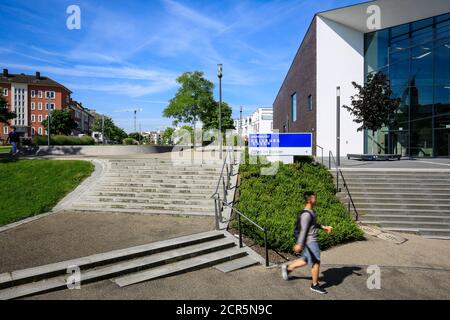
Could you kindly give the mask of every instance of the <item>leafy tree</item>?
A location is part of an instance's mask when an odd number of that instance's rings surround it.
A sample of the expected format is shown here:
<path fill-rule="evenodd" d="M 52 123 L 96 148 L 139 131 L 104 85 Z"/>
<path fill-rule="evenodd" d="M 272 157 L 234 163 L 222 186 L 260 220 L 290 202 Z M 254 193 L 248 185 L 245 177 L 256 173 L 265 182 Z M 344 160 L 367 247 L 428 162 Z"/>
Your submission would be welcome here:
<path fill-rule="evenodd" d="M 213 107 L 208 109 L 203 112 L 201 119 L 204 125 L 203 128 L 206 129 L 219 129 L 219 103 L 214 100 Z M 232 117 L 232 110 L 230 106 L 226 102 L 222 102 L 221 107 L 221 111 L 222 117 L 221 122 L 222 132 L 224 132 L 228 129 L 234 129 L 234 123 Z"/>
<path fill-rule="evenodd" d="M 177 78 L 177 82 L 181 85 L 178 91 L 175 95 L 169 102 L 168 106 L 163 110 L 163 116 L 175 119 L 174 120 L 174 124 L 176 125 L 180 123 L 190 123 L 195 129 L 195 123 L 202 118 L 202 115 L 206 110 L 211 109 L 214 103 L 213 94 L 213 90 L 214 86 L 212 82 L 204 78 L 202 72 L 195 71 L 193 72 L 186 72 Z"/>
<path fill-rule="evenodd" d="M 105 116 L 104 119 L 104 133 L 107 138 L 112 141 L 120 143 L 126 138 L 128 137 L 127 133 L 121 128 L 117 127 L 114 123 L 112 119 L 112 118 Z M 94 131 L 98 132 L 102 132 L 102 117 L 96 117 L 93 122 L 91 126 L 91 130 Z"/>
<path fill-rule="evenodd" d="M 128 133 L 128 138 L 131 138 L 139 142 L 142 142 L 144 138 L 139 132 Z"/>
<path fill-rule="evenodd" d="M 172 136 L 175 130 L 173 127 L 169 127 L 165 129 L 161 135 L 162 143 L 165 144 L 171 144 L 173 143 L 172 138 Z"/>
<path fill-rule="evenodd" d="M 381 72 L 369 74 L 363 87 L 355 82 L 352 82 L 353 86 L 358 90 L 358 93 L 351 97 L 351 106 L 342 106 L 349 111 L 352 116 L 354 116 L 354 122 L 361 124 L 357 131 L 368 130 L 372 130 L 372 142 L 374 133 L 390 123 L 391 117 L 399 106 L 401 102 L 401 98 L 391 98 L 392 94 L 392 90 L 390 88 L 390 82 L 387 76 Z"/>
<path fill-rule="evenodd" d="M 14 112 L 10 112 L 8 108 L 8 103 L 6 99 L 3 96 L 2 92 L 0 92 L 0 123 L 8 124 L 9 126 L 9 120 L 16 118 L 16 114 Z"/>
<path fill-rule="evenodd" d="M 53 134 L 70 135 L 72 131 L 78 128 L 78 124 L 73 120 L 71 111 L 68 109 L 62 109 L 60 110 L 56 109 L 51 112 L 50 133 Z M 48 120 L 48 119 L 45 119 L 42 124 L 46 129 Z"/>

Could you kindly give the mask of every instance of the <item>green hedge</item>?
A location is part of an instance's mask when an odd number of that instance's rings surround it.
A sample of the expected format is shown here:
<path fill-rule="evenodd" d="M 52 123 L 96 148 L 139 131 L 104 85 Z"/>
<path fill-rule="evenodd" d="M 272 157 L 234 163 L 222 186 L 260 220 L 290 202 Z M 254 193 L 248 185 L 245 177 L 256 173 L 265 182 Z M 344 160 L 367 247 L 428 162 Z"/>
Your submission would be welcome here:
<path fill-rule="evenodd" d="M 70 136 L 58 135 L 52 136 L 51 134 L 50 139 L 51 146 L 52 145 L 91 145 L 95 144 L 95 140 L 92 137 L 88 136 L 84 136 L 80 137 L 76 136 Z M 36 136 L 34 139 L 34 144 L 37 145 L 47 145 L 47 136 Z"/>
<path fill-rule="evenodd" d="M 122 143 L 125 145 L 137 145 L 138 143 L 139 142 L 132 138 L 125 138 Z"/>
<path fill-rule="evenodd" d="M 239 189 L 240 195 L 238 205 L 239 210 L 262 226 L 266 226 L 268 231 L 268 242 L 271 248 L 286 252 L 291 250 L 295 242 L 293 231 L 297 215 L 304 207 L 303 195 L 304 191 L 315 191 L 317 199 L 316 211 L 318 215 L 318 223 L 333 226 L 334 230 L 331 234 L 319 232 L 319 242 L 322 249 L 346 242 L 363 239 L 363 233 L 349 215 L 345 207 L 335 196 L 335 186 L 331 175 L 325 166 L 313 163 L 311 158 L 304 158 L 299 163 L 285 165 L 280 162 L 277 174 L 268 176 L 260 175 L 260 169 L 265 165 L 259 164 L 243 164 L 240 168 L 241 185 Z M 252 238 L 260 244 L 263 244 L 260 233 L 246 223 L 243 229 L 243 233 Z"/>

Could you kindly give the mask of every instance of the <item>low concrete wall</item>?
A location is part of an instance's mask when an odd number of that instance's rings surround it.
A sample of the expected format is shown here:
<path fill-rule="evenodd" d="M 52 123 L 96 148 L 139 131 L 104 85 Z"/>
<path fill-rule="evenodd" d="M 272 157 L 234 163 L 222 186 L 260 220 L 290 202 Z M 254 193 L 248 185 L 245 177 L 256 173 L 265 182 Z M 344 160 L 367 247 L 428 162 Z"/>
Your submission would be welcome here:
<path fill-rule="evenodd" d="M 92 156 L 115 155 L 145 154 L 149 154 L 171 152 L 174 147 L 172 146 L 164 146 L 142 145 L 137 145 L 123 146 L 119 145 L 115 146 L 104 146 L 93 145 L 89 146 L 39 146 L 39 148 L 35 154 L 38 155 L 81 155 Z M 190 148 L 189 146 L 183 147 L 178 146 L 178 151 L 181 148 Z"/>

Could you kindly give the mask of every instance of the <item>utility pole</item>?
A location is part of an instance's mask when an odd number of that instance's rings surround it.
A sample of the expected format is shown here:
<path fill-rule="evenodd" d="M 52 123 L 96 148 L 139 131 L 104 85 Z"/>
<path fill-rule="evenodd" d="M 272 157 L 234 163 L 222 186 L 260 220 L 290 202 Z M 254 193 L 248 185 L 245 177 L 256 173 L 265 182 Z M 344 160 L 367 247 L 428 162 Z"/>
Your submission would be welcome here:
<path fill-rule="evenodd" d="M 340 166 L 340 89 L 339 85 L 336 89 L 336 156 L 337 166 Z"/>
<path fill-rule="evenodd" d="M 218 75 L 217 73 L 219 80 L 219 141 L 220 155 L 220 159 L 222 159 L 222 114 L 221 110 L 222 100 L 222 75 L 223 77 L 222 68 L 222 64 L 218 64 Z"/>
<path fill-rule="evenodd" d="M 50 147 L 50 131 L 51 113 L 51 99 L 49 94 L 47 101 L 48 110 L 47 123 L 47 133 L 48 147 Z"/>

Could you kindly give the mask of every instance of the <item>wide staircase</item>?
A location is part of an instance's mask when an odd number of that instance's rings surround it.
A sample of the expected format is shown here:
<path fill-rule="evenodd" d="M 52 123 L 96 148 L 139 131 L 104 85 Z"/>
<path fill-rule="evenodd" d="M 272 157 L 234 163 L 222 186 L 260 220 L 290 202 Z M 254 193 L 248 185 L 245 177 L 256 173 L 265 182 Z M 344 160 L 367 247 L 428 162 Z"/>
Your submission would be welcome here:
<path fill-rule="evenodd" d="M 71 279 L 80 279 L 80 285 L 101 280 L 110 279 L 120 287 L 127 286 L 142 282 L 183 273 L 213 266 L 218 270 L 227 273 L 260 263 L 255 258 L 251 257 L 246 249 L 238 247 L 236 239 L 228 233 L 217 231 L 210 231 L 202 233 L 107 252 L 56 263 L 0 274 L 0 300 L 14 299 L 52 291 L 66 289 L 77 285 Z M 72 274 L 74 265 L 80 269 L 79 278 Z"/>
<path fill-rule="evenodd" d="M 344 170 L 343 174 L 360 217 L 360 221 L 366 224 L 378 226 L 386 230 L 418 234 L 431 238 L 450 239 L 450 171 L 416 170 Z M 341 191 L 338 195 L 344 203 L 348 205 L 348 197 L 341 180 Z"/>
<path fill-rule="evenodd" d="M 210 198 L 214 191 L 220 174 L 221 166 L 217 164 L 195 164 L 176 162 L 156 158 L 154 159 L 120 159 L 107 161 L 106 171 L 91 189 L 84 193 L 80 199 L 72 205 L 72 209 L 78 211 L 99 212 L 113 212 L 151 214 L 202 215 L 214 215 L 214 201 Z"/>

